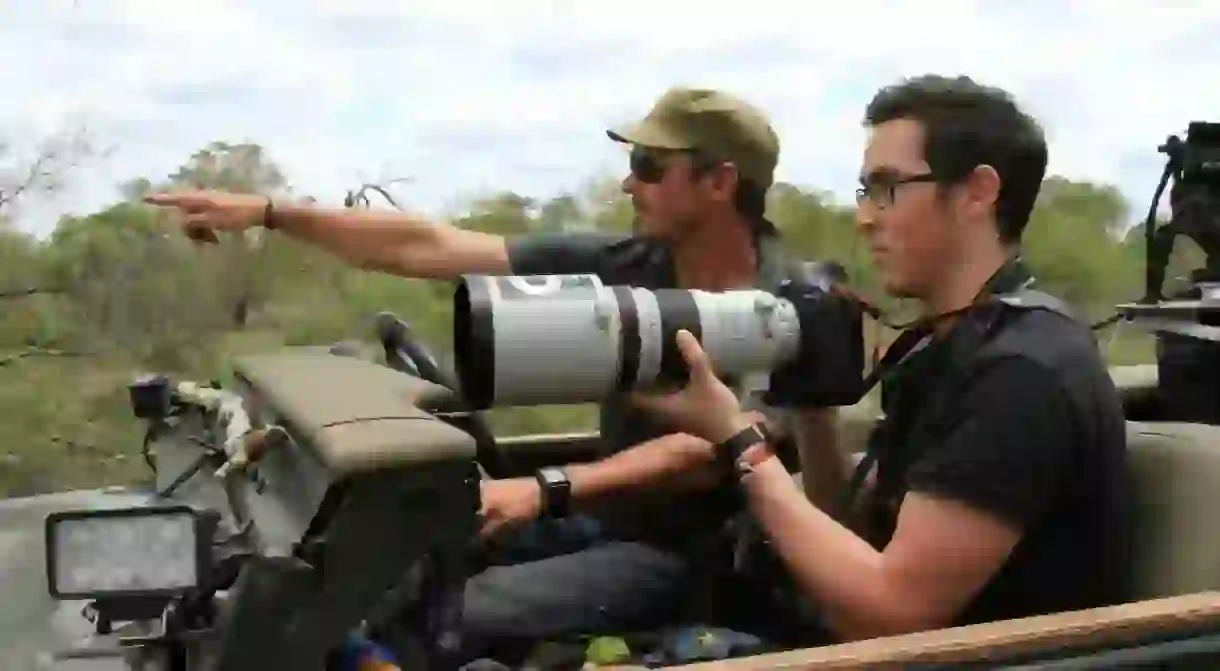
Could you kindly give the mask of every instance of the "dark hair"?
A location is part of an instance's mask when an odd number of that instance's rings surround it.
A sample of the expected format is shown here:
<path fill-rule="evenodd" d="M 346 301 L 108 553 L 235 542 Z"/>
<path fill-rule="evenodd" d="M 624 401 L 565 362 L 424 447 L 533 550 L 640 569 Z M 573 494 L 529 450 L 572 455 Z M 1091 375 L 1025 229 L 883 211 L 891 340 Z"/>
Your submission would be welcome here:
<path fill-rule="evenodd" d="M 765 216 L 767 190 L 758 183 L 748 179 L 740 178 L 734 194 L 734 206 L 737 212 L 744 218 L 754 221 L 760 220 Z M 720 160 L 697 152 L 691 152 L 692 158 L 692 179 L 698 179 L 720 164 Z"/>
<path fill-rule="evenodd" d="M 1046 172 L 1048 151 L 1043 132 L 1038 123 L 1019 108 L 1009 93 L 999 88 L 984 86 L 965 76 L 951 77 L 924 74 L 881 89 L 866 108 L 866 125 L 875 126 L 898 118 L 918 121 L 924 129 L 924 157 L 939 184 L 954 184 L 966 178 L 975 167 L 985 164 L 992 166 L 1002 180 L 995 212 L 1001 238 L 1006 244 L 1019 241 L 1030 217 Z"/>

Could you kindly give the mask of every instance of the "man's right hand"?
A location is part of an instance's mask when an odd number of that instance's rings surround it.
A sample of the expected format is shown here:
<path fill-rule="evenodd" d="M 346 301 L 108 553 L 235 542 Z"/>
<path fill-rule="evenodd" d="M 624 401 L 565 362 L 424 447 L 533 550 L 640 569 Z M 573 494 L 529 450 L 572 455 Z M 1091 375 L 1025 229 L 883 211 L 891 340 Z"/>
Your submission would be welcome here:
<path fill-rule="evenodd" d="M 538 519 L 542 511 L 542 493 L 541 486 L 535 478 L 518 478 L 486 480 L 481 483 L 481 495 L 482 507 L 479 514 L 482 524 L 479 535 L 484 538 L 492 537 L 505 530 L 516 528 Z"/>
<path fill-rule="evenodd" d="M 240 232 L 263 224 L 268 202 L 267 197 L 249 194 L 239 194 L 216 191 L 184 191 L 163 193 L 146 197 L 143 202 L 162 207 L 175 208 L 185 215 L 183 224 L 186 235 L 194 240 L 213 243 L 218 242 L 217 232 Z"/>

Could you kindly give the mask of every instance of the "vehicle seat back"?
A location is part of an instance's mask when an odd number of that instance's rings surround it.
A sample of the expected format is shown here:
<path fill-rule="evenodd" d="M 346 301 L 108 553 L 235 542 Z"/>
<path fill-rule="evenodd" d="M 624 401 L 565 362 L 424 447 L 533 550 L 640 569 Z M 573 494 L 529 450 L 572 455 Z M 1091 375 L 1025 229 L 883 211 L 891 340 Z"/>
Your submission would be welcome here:
<path fill-rule="evenodd" d="M 1159 372 L 1156 364 L 1111 366 L 1109 370 L 1112 379 L 1120 395 L 1125 417 L 1132 421 L 1156 421 L 1164 418 L 1160 405 L 1161 399 L 1159 388 Z"/>
<path fill-rule="evenodd" d="M 850 458 L 850 463 L 853 469 L 865 452 L 872 432 L 881 415 L 872 403 L 865 401 L 854 405 L 840 408 L 838 413 L 837 436 L 837 448 Z M 791 468 L 793 480 L 803 492 L 804 484 L 799 462 L 797 467 Z"/>
<path fill-rule="evenodd" d="M 1133 489 L 1131 519 L 1133 538 L 1132 584 L 1135 599 L 1164 597 L 1220 589 L 1220 525 L 1211 523 L 1211 514 L 1220 510 L 1220 427 L 1195 424 L 1162 422 L 1128 422 L 1128 450 Z M 841 415 L 840 448 L 858 457 L 863 451 L 868 433 L 875 419 L 869 412 L 846 412 Z M 1126 400 L 1137 399 L 1155 387 L 1154 367 L 1122 367 L 1129 370 L 1114 375 Z M 799 473 L 793 477 L 800 484 Z"/>
<path fill-rule="evenodd" d="M 850 455 L 862 455 L 867 447 L 868 441 L 876 424 L 883 414 L 872 403 L 863 403 L 839 409 L 838 440 L 840 450 Z"/>
<path fill-rule="evenodd" d="M 1172 596 L 1220 588 L 1220 535 L 1209 517 L 1220 509 L 1220 427 L 1195 424 L 1159 422 L 1153 423 L 1128 422 L 1128 449 L 1133 482 L 1133 584 L 1136 599 Z"/>
<path fill-rule="evenodd" d="M 1213 511 L 1220 511 L 1220 427 L 1185 423 L 1128 421 L 1129 465 L 1133 479 L 1132 525 L 1133 541 L 1132 584 L 1135 599 L 1165 597 L 1220 589 L 1220 534 L 1209 520 Z M 1110 371 L 1126 406 L 1145 404 L 1148 396 L 1156 394 L 1156 365 L 1114 366 Z M 859 407 L 846 409 L 840 415 L 840 449 L 859 458 L 877 414 Z M 799 473 L 793 476 L 800 485 Z"/>

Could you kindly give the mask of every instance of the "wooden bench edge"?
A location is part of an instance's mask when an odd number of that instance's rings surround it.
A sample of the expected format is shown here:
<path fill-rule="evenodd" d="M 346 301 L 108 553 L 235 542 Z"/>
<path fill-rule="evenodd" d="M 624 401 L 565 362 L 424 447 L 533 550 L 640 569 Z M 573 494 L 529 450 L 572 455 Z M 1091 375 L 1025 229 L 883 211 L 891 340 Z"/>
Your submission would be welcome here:
<path fill-rule="evenodd" d="M 1220 629 L 1220 592 L 1210 591 L 1106 607 L 1002 621 L 733 659 L 671 667 L 691 671 L 760 671 L 764 669 L 833 669 L 862 668 L 919 662 L 952 662 L 984 660 L 993 657 L 1008 657 L 1062 648 L 1098 645 L 1122 645 L 1156 633 L 1170 634 L 1191 631 L 1214 619 Z M 611 667 L 622 671 L 638 667 Z"/>

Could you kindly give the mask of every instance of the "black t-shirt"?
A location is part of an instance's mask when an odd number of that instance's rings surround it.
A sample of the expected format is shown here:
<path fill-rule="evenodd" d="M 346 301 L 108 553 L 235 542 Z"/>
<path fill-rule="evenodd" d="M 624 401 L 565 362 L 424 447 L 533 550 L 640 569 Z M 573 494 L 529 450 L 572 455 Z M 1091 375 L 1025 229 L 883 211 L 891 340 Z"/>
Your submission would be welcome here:
<path fill-rule="evenodd" d="M 965 502 L 1022 526 L 1025 533 L 1000 571 L 971 604 L 958 623 L 966 624 L 1121 603 L 1126 600 L 1129 551 L 1127 532 L 1128 483 L 1125 424 L 1120 400 L 1089 329 L 1064 316 L 1043 310 L 1008 312 L 998 333 L 986 344 L 990 355 L 956 362 L 961 373 L 948 373 L 968 326 L 958 325 L 944 338 L 912 355 L 882 387 L 886 417 L 877 431 L 892 433 L 878 459 L 877 486 L 869 502 L 875 523 L 883 526 L 875 545 L 889 542 L 903 493 L 917 491 Z"/>
<path fill-rule="evenodd" d="M 671 250 L 664 241 L 652 238 L 595 233 L 583 234 L 538 234 L 511 239 L 509 243 L 509 262 L 514 275 L 578 274 L 595 273 L 607 285 L 625 285 L 648 289 L 676 288 L 676 273 Z M 633 491 L 607 501 L 593 512 L 610 536 L 626 540 L 637 540 L 677 550 L 697 549 L 699 543 L 714 534 L 739 507 L 739 501 L 731 490 L 722 488 L 708 492 L 679 494 L 663 491 Z M 674 431 L 655 422 L 652 417 L 617 399 L 602 403 L 600 425 L 604 457 Z M 762 266 L 774 265 L 760 253 L 760 274 L 764 274 Z"/>

